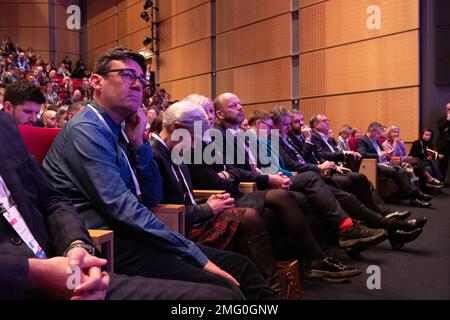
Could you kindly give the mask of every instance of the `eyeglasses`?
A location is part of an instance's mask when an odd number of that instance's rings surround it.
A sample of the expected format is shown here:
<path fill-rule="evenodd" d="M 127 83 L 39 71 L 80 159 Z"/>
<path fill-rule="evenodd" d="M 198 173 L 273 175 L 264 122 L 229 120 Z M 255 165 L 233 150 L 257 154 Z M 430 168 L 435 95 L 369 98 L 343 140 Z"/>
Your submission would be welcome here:
<path fill-rule="evenodd" d="M 139 77 L 133 69 L 125 68 L 121 68 L 123 69 L 112 69 L 104 73 L 107 74 L 113 72 L 117 72 L 121 76 L 123 81 L 128 84 L 134 84 L 137 79 L 140 83 L 142 88 L 146 88 L 146 80 L 144 76 Z"/>
<path fill-rule="evenodd" d="M 329 123 L 332 121 L 329 119 L 322 119 L 321 121 L 324 122 Z"/>

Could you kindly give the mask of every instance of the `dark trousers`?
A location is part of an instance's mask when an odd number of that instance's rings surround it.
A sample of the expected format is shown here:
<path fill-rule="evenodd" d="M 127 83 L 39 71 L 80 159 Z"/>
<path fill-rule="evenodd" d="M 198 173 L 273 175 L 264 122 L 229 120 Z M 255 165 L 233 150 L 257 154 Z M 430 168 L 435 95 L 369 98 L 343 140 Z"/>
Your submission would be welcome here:
<path fill-rule="evenodd" d="M 153 247 L 118 237 L 116 237 L 115 246 L 115 271 L 120 274 L 125 274 L 131 276 L 138 276 L 186 281 L 213 285 L 223 287 L 238 293 L 242 292 L 247 299 L 254 300 L 277 299 L 277 297 L 265 282 L 252 262 L 247 258 L 241 255 L 231 252 L 223 251 L 205 246 L 197 245 L 209 259 L 219 267 L 233 276 L 240 284 L 239 288 L 230 281 L 222 277 L 206 271 L 187 260 L 168 252 L 163 252 Z"/>
<path fill-rule="evenodd" d="M 376 190 L 364 174 L 359 173 L 355 172 L 348 172 L 350 173 L 341 174 L 337 173 L 332 176 L 332 180 L 338 188 L 354 195 L 359 201 L 370 209 L 378 213 L 383 213 L 388 210 L 383 200 L 381 199 Z"/>
<path fill-rule="evenodd" d="M 314 172 L 310 171 L 309 172 L 299 173 L 296 175 L 291 177 L 292 185 L 290 190 L 303 193 L 314 208 L 321 215 L 324 222 L 334 230 L 338 230 L 341 223 L 348 217 L 343 209 L 334 196 L 329 187 L 322 179 L 320 175 Z"/>
<path fill-rule="evenodd" d="M 339 202 L 342 207 L 349 216 L 354 219 L 362 221 L 367 222 L 368 226 L 376 228 L 387 228 L 389 225 L 389 221 L 384 218 L 384 216 L 377 212 L 371 210 L 352 194 L 332 185 L 329 185 L 330 191 L 331 189 L 333 195 Z"/>
<path fill-rule="evenodd" d="M 396 168 L 384 165 L 377 164 L 378 173 L 383 176 L 390 178 L 397 184 L 401 192 L 409 198 L 416 198 L 420 191 L 412 185 L 410 181 L 410 177 L 408 173 L 404 169 L 400 168 Z"/>
<path fill-rule="evenodd" d="M 135 276 L 131 277 L 117 274 L 110 274 L 111 279 L 106 298 L 108 300 L 229 300 L 242 299 L 242 294 L 238 291 L 229 289 L 221 286 L 184 281 L 150 278 Z"/>

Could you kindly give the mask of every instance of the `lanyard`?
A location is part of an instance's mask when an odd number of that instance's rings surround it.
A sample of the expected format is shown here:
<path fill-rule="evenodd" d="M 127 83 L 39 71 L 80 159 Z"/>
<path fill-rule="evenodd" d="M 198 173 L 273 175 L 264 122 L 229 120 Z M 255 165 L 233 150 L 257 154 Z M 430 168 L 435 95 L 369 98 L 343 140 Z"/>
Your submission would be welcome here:
<path fill-rule="evenodd" d="M 44 251 L 32 234 L 25 221 L 12 200 L 10 192 L 7 189 L 2 178 L 0 176 L 0 184 L 2 188 L 0 196 L 0 212 L 19 236 L 26 245 L 31 249 L 38 259 L 47 259 L 46 255 Z"/>
<path fill-rule="evenodd" d="M 122 153 L 125 158 L 127 164 L 134 183 L 135 188 L 138 199 L 141 195 L 141 190 L 136 176 L 133 169 L 132 168 L 127 155 L 124 150 L 120 147 Z M 102 116 L 98 111 L 97 109 L 90 105 L 88 105 L 95 113 L 99 119 L 108 130 L 114 137 L 114 135 L 111 129 L 105 120 Z M 121 129 L 121 133 L 128 144 L 130 142 L 129 141 L 125 133 L 124 133 L 122 127 Z"/>
<path fill-rule="evenodd" d="M 196 205 L 196 203 L 190 189 L 188 185 L 185 177 L 179 165 L 178 164 L 178 168 L 180 173 L 183 180 L 183 182 L 189 195 L 192 205 Z M 163 145 L 168 149 L 167 145 L 165 143 L 157 134 L 153 133 L 152 132 L 152 137 L 162 144 Z M 175 170 L 173 163 L 172 162 L 171 167 L 172 171 L 174 175 L 178 182 L 179 183 L 181 183 Z"/>
<path fill-rule="evenodd" d="M 283 137 L 283 140 L 288 148 L 292 151 L 293 151 L 296 156 L 298 160 L 301 164 L 305 164 L 306 163 L 302 156 L 298 153 L 296 149 L 289 143 L 288 139 L 284 139 Z"/>

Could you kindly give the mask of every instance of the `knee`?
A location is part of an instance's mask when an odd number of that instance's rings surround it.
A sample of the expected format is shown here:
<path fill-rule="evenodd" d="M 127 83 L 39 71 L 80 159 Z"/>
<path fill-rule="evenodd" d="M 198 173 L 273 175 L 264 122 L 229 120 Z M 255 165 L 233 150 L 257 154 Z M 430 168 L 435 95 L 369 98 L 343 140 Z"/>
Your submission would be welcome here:
<path fill-rule="evenodd" d="M 261 216 L 259 212 L 255 209 L 251 208 L 246 208 L 244 214 L 242 223 L 250 225 L 257 225 L 261 224 Z"/>

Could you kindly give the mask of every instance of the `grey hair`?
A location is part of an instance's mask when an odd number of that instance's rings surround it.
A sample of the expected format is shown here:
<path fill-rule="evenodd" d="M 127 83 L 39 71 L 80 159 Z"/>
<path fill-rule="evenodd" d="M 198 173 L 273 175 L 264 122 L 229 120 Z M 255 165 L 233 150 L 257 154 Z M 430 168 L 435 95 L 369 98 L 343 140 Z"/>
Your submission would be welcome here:
<path fill-rule="evenodd" d="M 211 99 L 205 96 L 198 94 L 192 94 L 183 99 L 186 101 L 190 101 L 195 103 L 203 107 L 207 104 L 210 103 L 212 107 L 213 105 L 213 103 Z"/>
<path fill-rule="evenodd" d="M 177 125 L 188 130 L 192 133 L 194 130 L 194 122 L 201 122 L 202 131 L 206 131 L 209 126 L 207 116 L 205 112 L 201 106 L 191 101 L 184 100 L 171 105 L 164 113 L 162 126 L 163 130 L 165 128 L 170 132 L 174 131 L 174 126 Z"/>

